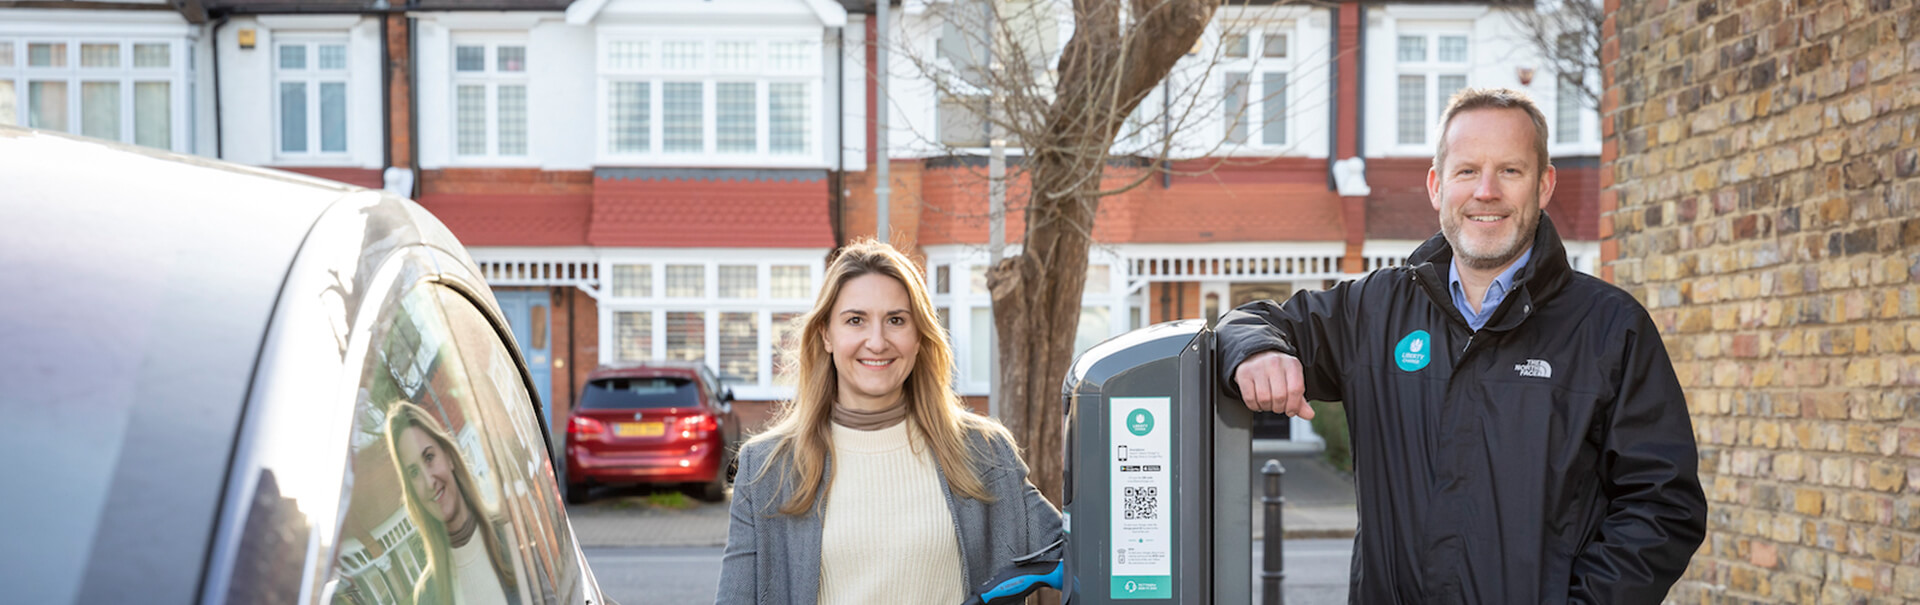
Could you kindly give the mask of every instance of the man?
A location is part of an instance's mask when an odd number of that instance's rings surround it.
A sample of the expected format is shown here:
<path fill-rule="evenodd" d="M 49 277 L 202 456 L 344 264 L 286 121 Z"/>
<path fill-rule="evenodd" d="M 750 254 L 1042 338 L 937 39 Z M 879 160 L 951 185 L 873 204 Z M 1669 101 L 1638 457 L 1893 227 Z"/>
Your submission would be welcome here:
<path fill-rule="evenodd" d="M 1542 211 L 1551 198 L 1556 177 L 1546 152 L 1546 120 L 1525 94 L 1503 89 L 1467 89 L 1453 97 L 1426 185 L 1443 230 L 1413 253 L 1406 266 L 1386 269 L 1326 291 L 1302 292 L 1283 305 L 1261 300 L 1225 315 L 1218 329 L 1225 382 L 1250 408 L 1312 418 L 1307 400 L 1344 400 L 1352 438 L 1360 519 L 1349 595 L 1353 603 L 1659 603 L 1704 538 L 1707 506 L 1697 475 L 1697 452 L 1683 393 L 1656 328 L 1643 307 L 1619 288 L 1572 270 L 1553 224 Z"/>

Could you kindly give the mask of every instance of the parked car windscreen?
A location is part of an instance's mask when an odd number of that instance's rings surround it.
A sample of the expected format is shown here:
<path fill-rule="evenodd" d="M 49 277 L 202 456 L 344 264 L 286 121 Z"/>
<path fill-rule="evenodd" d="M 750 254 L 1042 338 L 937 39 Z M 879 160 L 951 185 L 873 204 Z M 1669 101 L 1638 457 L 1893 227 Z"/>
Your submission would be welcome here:
<path fill-rule="evenodd" d="M 648 377 L 644 378 L 616 378 L 597 380 L 590 383 L 583 396 L 579 408 L 584 409 L 616 409 L 694 407 L 700 404 L 698 384 L 688 378 L 670 377 Z"/>

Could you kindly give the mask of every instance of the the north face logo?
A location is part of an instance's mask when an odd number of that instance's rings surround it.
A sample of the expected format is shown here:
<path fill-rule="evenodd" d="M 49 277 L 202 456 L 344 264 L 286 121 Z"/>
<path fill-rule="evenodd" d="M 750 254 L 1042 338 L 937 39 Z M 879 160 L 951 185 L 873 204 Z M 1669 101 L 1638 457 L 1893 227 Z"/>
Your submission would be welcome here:
<path fill-rule="evenodd" d="M 1544 360 L 1530 359 L 1523 363 L 1517 364 L 1513 367 L 1521 377 L 1552 378 L 1552 368 L 1550 364 Z"/>

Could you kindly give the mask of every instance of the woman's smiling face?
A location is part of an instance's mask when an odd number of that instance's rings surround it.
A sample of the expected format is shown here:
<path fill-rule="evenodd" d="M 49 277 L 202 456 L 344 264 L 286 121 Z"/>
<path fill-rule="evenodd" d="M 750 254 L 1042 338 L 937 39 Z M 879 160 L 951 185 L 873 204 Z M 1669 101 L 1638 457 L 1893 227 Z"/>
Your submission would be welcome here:
<path fill-rule="evenodd" d="M 859 276 L 845 282 L 834 303 L 824 340 L 837 374 L 839 404 L 852 409 L 872 411 L 889 408 L 900 400 L 903 385 L 914 368 L 920 346 L 920 334 L 911 309 L 912 303 L 905 286 L 891 277 L 878 273 Z"/>
<path fill-rule="evenodd" d="M 470 515 L 454 476 L 452 458 L 453 452 L 445 451 L 439 442 L 417 427 L 407 427 L 399 437 L 399 448 L 403 465 L 407 470 L 407 480 L 414 494 L 429 501 L 426 509 L 451 530 L 463 527 Z"/>

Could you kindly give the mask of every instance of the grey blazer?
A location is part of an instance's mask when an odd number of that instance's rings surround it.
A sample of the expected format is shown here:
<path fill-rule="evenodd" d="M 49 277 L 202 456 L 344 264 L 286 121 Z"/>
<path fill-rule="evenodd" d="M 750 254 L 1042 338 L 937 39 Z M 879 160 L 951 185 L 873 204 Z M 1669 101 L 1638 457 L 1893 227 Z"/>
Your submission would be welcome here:
<path fill-rule="evenodd" d="M 778 509 L 791 492 L 781 488 L 779 477 L 792 472 L 788 458 L 768 460 L 772 442 L 755 442 L 742 448 L 731 510 L 731 520 L 716 604 L 814 604 L 818 598 L 822 531 L 819 502 L 804 516 L 797 517 L 779 514 Z M 1027 479 L 1028 470 L 1011 442 L 977 433 L 967 436 L 975 450 L 987 455 L 974 463 L 975 470 L 996 501 L 990 504 L 956 495 L 943 479 L 942 485 L 956 528 L 967 591 L 978 587 L 1016 558 L 1044 548 L 1063 536 L 1061 515 Z"/>

